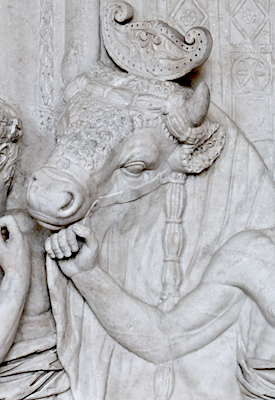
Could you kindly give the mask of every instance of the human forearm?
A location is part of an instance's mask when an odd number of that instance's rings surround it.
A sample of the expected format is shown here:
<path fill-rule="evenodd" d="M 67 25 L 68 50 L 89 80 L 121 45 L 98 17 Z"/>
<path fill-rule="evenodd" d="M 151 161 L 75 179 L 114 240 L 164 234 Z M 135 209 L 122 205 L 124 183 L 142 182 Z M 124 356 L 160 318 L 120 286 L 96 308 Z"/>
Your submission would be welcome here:
<path fill-rule="evenodd" d="M 111 276 L 98 267 L 92 270 L 75 275 L 72 279 L 79 291 L 86 300 L 101 323 L 109 334 L 112 337 L 123 346 L 132 352 L 149 361 L 160 363 L 167 359 L 171 358 L 171 351 L 168 337 L 161 331 L 161 325 L 163 314 L 158 308 L 150 306 L 139 300 L 131 296 L 118 285 Z"/>
<path fill-rule="evenodd" d="M 174 359 L 205 346 L 216 338 L 234 322 L 238 316 L 244 297 L 243 292 L 237 288 L 211 282 L 199 285 L 197 289 L 180 300 L 176 307 L 168 313 L 163 312 L 158 308 L 152 306 L 125 292 L 109 274 L 99 268 L 99 246 L 94 234 L 90 229 L 80 224 L 76 224 L 70 229 L 62 230 L 48 238 L 46 242 L 46 249 L 51 258 L 57 258 L 59 266 L 65 275 L 71 278 L 78 290 L 86 300 L 104 328 L 115 340 L 130 351 L 146 360 L 157 364 Z M 76 236 L 86 239 L 77 252 L 78 246 Z M 76 235 L 72 241 L 72 231 Z M 58 247 L 57 243 L 62 244 L 62 248 Z M 76 244 L 75 249 L 70 243 Z"/>
<path fill-rule="evenodd" d="M 118 342 L 130 351 L 151 362 L 158 364 L 181 356 L 196 350 L 206 345 L 216 338 L 236 320 L 242 303 L 243 295 L 240 290 L 220 285 L 211 284 L 203 285 L 181 300 L 175 308 L 169 313 L 164 313 L 156 307 L 151 306 L 128 294 L 105 272 L 98 267 L 95 269 L 75 275 L 72 278 L 76 286 L 88 303 L 107 332 Z"/>

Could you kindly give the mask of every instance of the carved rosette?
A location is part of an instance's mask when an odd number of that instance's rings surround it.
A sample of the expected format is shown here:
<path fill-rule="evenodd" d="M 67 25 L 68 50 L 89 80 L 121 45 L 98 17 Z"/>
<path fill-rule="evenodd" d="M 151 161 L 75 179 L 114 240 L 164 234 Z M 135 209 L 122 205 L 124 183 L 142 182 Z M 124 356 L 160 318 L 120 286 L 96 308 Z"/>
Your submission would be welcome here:
<path fill-rule="evenodd" d="M 112 2 L 105 9 L 102 20 L 102 29 L 105 46 L 111 58 L 123 69 L 133 74 L 151 78 L 156 78 L 160 80 L 171 80 L 179 78 L 185 75 L 205 62 L 209 56 L 212 48 L 212 38 L 210 32 L 206 29 L 202 27 L 195 27 L 189 30 L 185 37 L 165 23 L 159 20 L 144 22 L 131 22 L 133 15 L 133 9 L 128 3 L 122 2 Z"/>

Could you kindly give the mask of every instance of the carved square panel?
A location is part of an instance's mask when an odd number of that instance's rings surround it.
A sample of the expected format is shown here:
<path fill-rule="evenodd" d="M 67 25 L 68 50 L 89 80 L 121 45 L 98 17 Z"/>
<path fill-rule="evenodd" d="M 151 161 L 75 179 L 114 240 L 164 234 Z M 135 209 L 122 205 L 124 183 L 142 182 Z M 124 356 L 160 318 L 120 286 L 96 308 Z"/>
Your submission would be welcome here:
<path fill-rule="evenodd" d="M 232 89 L 234 93 L 264 93 L 270 93 L 272 87 L 269 85 L 271 78 L 271 69 L 270 62 L 271 54 L 253 53 L 232 53 L 232 65 L 231 69 L 232 79 Z"/>
<path fill-rule="evenodd" d="M 272 139 L 272 124 L 270 116 L 271 115 L 270 108 L 270 103 L 269 98 L 265 97 L 257 97 L 259 96 L 251 97 L 241 96 L 233 97 L 233 117 L 235 121 L 244 131 L 247 136 L 251 141 L 255 141 Z"/>
<path fill-rule="evenodd" d="M 203 26 L 207 19 L 207 14 L 201 6 L 196 0 L 180 0 L 173 10 L 170 16 L 171 22 L 175 28 L 179 30 L 184 35 L 191 27 L 196 26 Z"/>
<path fill-rule="evenodd" d="M 252 43 L 266 24 L 268 20 L 268 14 L 264 8 L 258 0 L 241 0 L 237 7 L 236 7 L 231 15 L 231 20 L 243 37 Z"/>

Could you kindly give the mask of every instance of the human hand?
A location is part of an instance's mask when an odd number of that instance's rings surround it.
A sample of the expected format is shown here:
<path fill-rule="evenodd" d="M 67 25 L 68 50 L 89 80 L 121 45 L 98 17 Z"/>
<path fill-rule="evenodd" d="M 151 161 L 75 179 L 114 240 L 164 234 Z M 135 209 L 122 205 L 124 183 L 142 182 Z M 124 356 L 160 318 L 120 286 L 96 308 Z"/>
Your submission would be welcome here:
<path fill-rule="evenodd" d="M 96 266 L 98 260 L 99 248 L 98 242 L 94 234 L 91 229 L 79 223 L 75 223 L 67 228 L 63 229 L 47 238 L 45 245 L 45 249 L 51 258 L 58 258 L 58 263 L 63 273 L 69 277 L 71 277 L 76 274 L 82 272 L 92 269 Z"/>
<path fill-rule="evenodd" d="M 31 271 L 31 263 L 29 246 L 27 237 L 21 232 L 18 225 L 16 221 L 12 215 L 8 215 L 0 218 L 0 228 L 1 232 L 0 237 L 0 265 L 4 271 L 5 275 L 10 275 L 12 278 L 19 277 L 24 280 L 29 279 Z"/>

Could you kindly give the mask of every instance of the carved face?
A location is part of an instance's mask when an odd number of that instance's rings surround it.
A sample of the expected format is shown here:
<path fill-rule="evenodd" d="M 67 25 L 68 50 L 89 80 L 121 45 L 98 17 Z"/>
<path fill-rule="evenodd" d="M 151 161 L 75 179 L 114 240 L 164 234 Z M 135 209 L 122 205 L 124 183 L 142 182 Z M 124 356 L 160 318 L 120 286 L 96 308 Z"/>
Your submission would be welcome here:
<path fill-rule="evenodd" d="M 30 214 L 38 220 L 40 224 L 50 229 L 54 230 L 72 223 L 83 218 L 89 210 L 92 203 L 101 196 L 131 189 L 150 181 L 167 166 L 169 156 L 178 145 L 177 141 L 172 139 L 168 140 L 162 131 L 161 126 L 150 128 L 139 128 L 130 133 L 121 141 L 115 141 L 115 145 L 110 145 L 94 163 L 94 167 L 90 173 L 83 167 L 74 163 L 69 157 L 58 155 L 58 151 L 49 159 L 45 166 L 35 172 L 30 181 L 28 193 L 28 205 Z"/>
<path fill-rule="evenodd" d="M 191 96 L 190 91 L 179 90 L 166 101 L 159 97 L 143 95 L 139 97 L 132 92 L 116 86 L 124 84 L 124 74 L 118 73 L 118 81 L 113 83 L 114 89 L 110 90 L 108 84 L 79 77 L 71 88 L 74 92 L 69 101 L 67 111 L 60 121 L 57 144 L 54 154 L 43 167 L 34 173 L 30 181 L 27 201 L 30 214 L 44 226 L 54 230 L 79 220 L 86 216 L 92 204 L 100 197 L 133 189 L 150 181 L 158 174 L 169 167 L 171 172 L 198 173 L 209 167 L 218 156 L 223 146 L 224 138 L 217 124 L 213 124 L 204 119 L 209 105 L 209 90 L 205 84 L 201 84 Z M 114 78 L 111 74 L 103 74 L 108 81 Z M 139 103 L 139 107 L 128 107 L 133 102 Z M 158 92 L 161 88 L 158 84 L 154 90 Z M 84 85 L 83 89 L 78 90 L 80 85 Z M 164 93 L 167 88 L 163 86 Z"/>

